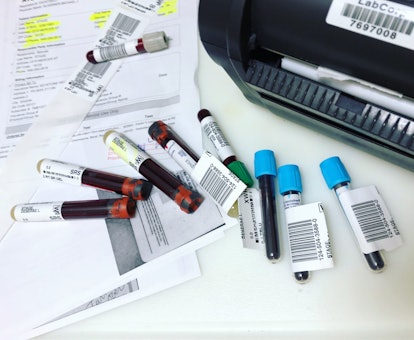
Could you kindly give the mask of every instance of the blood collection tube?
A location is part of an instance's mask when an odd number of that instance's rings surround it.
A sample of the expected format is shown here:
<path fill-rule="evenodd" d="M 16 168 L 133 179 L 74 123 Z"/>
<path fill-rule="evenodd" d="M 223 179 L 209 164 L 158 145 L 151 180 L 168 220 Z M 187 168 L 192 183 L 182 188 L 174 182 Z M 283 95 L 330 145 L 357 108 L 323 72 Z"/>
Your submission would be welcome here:
<path fill-rule="evenodd" d="M 279 191 L 283 198 L 283 202 L 285 210 L 301 205 L 301 197 L 302 187 L 301 178 L 298 166 L 293 164 L 290 164 L 279 167 L 278 172 L 278 177 Z M 297 281 L 302 283 L 306 282 L 309 278 L 309 271 L 302 271 L 298 272 L 294 272 L 294 276 Z M 292 245 L 290 241 L 289 243 L 292 248 Z"/>
<path fill-rule="evenodd" d="M 226 139 L 224 135 L 213 116 L 211 114 L 207 109 L 203 109 L 198 112 L 197 116 L 202 128 L 207 136 L 213 144 L 217 152 L 220 159 L 226 167 L 227 167 L 237 176 L 250 188 L 253 184 L 253 180 L 245 166 L 241 161 L 238 161 L 233 150 L 231 146 Z"/>
<path fill-rule="evenodd" d="M 169 126 L 162 121 L 155 121 L 149 128 L 148 132 L 152 139 L 153 139 L 167 151 L 170 155 L 187 173 L 191 174 L 200 158 L 196 154 Z M 230 217 L 238 218 L 238 206 L 236 202 L 230 209 L 227 213 Z"/>
<path fill-rule="evenodd" d="M 109 147 L 128 164 L 136 170 L 175 202 L 179 206 L 181 210 L 187 213 L 192 213 L 198 209 L 204 199 L 199 193 L 188 188 L 182 184 L 179 180 L 149 157 L 147 154 L 126 137 L 112 130 L 106 132 L 103 137 L 105 144 Z"/>
<path fill-rule="evenodd" d="M 260 150 L 255 153 L 254 161 L 255 175 L 259 182 L 261 207 L 262 213 L 262 221 L 265 245 L 266 255 L 269 260 L 273 262 L 277 261 L 280 257 L 280 248 L 276 206 L 275 195 L 275 185 L 274 181 L 277 174 L 276 167 L 276 163 L 273 151 L 269 150 Z"/>
<path fill-rule="evenodd" d="M 156 52 L 168 48 L 168 39 L 164 31 L 155 32 L 144 34 L 142 38 L 117 45 L 101 47 L 87 52 L 86 57 L 88 61 L 94 64 L 107 61 L 138 54 Z"/>
<path fill-rule="evenodd" d="M 328 185 L 329 189 L 333 190 L 338 198 L 342 193 L 351 189 L 350 183 L 351 179 L 345 167 L 339 157 L 335 156 L 325 160 L 320 164 L 320 168 L 323 176 L 327 185 Z M 383 270 L 385 266 L 384 260 L 380 251 L 374 251 L 369 253 L 363 253 L 363 254 L 371 270 L 378 272 Z M 342 202 L 339 200 L 340 204 Z"/>
<path fill-rule="evenodd" d="M 171 156 L 186 172 L 191 173 L 199 159 L 199 158 L 183 140 L 166 124 L 162 121 L 156 121 L 149 126 L 148 132 L 152 139 L 154 140 L 166 150 Z"/>
<path fill-rule="evenodd" d="M 131 178 L 109 173 L 91 169 L 77 165 L 50 159 L 43 159 L 37 163 L 37 169 L 44 178 L 63 183 L 78 185 L 86 185 L 91 186 L 105 190 L 112 191 L 122 195 L 125 195 L 135 200 L 146 200 L 150 195 L 152 188 L 152 184 L 146 180 Z"/>
<path fill-rule="evenodd" d="M 136 207 L 136 201 L 126 197 L 121 198 L 92 200 L 76 201 L 52 202 L 36 203 L 20 204 L 13 207 L 11 213 L 12 218 L 17 221 L 24 222 L 39 222 L 56 221 L 72 219 L 107 218 L 130 218 L 135 215 Z"/>

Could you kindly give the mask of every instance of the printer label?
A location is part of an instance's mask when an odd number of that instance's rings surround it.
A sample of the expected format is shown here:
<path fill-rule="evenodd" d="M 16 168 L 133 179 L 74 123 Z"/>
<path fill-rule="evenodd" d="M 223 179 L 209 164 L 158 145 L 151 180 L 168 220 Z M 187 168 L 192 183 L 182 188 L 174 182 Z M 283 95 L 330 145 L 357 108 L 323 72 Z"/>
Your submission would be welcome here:
<path fill-rule="evenodd" d="M 414 8 L 389 1 L 381 0 L 333 0 L 326 18 L 326 22 L 331 25 L 335 26 L 360 34 L 409 49 L 414 50 Z"/>

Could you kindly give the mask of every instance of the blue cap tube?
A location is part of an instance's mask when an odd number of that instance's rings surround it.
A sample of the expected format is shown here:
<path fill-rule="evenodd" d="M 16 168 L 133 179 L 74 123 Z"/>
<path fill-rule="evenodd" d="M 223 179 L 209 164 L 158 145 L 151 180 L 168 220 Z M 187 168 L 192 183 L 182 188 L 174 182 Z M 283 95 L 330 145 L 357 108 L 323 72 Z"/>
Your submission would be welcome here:
<path fill-rule="evenodd" d="M 277 173 L 276 170 L 276 163 L 273 151 L 269 150 L 260 150 L 255 153 L 254 163 L 255 171 L 255 175 L 259 182 L 261 201 L 262 221 L 265 244 L 267 258 L 273 262 L 277 261 L 280 257 L 279 234 L 278 235 L 277 216 L 275 194 L 275 185 L 274 181 Z"/>
<path fill-rule="evenodd" d="M 281 195 L 283 195 L 289 192 L 298 192 L 298 193 L 302 192 L 302 185 L 301 178 L 298 166 L 293 164 L 287 164 L 279 167 L 278 171 L 278 175 L 279 191 Z"/>
<path fill-rule="evenodd" d="M 300 173 L 298 166 L 293 164 L 288 164 L 282 166 L 278 168 L 278 177 L 279 191 L 283 198 L 285 210 L 291 208 L 301 205 L 301 199 L 302 185 Z M 294 272 L 294 276 L 298 283 L 304 283 L 308 281 L 310 275 L 309 271 L 301 271 L 299 272 Z M 291 256 L 292 254 L 292 249 L 291 240 L 289 236 L 289 245 Z M 287 227 L 289 232 L 289 227 L 285 226 Z"/>
<path fill-rule="evenodd" d="M 350 190 L 349 184 L 351 179 L 344 165 L 341 160 L 338 156 L 334 156 L 324 160 L 324 161 L 320 163 L 320 167 L 321 171 L 326 183 L 329 188 L 334 190 L 338 196 L 339 191 Z M 363 254 L 369 267 L 374 271 L 379 272 L 383 270 L 385 266 L 384 260 L 380 251 L 374 251 L 374 252 Z"/>
<path fill-rule="evenodd" d="M 320 167 L 321 171 L 326 183 L 330 189 L 332 189 L 339 184 L 346 183 L 350 183 L 351 179 L 344 165 L 338 156 L 334 156 L 327 159 L 320 163 Z"/>

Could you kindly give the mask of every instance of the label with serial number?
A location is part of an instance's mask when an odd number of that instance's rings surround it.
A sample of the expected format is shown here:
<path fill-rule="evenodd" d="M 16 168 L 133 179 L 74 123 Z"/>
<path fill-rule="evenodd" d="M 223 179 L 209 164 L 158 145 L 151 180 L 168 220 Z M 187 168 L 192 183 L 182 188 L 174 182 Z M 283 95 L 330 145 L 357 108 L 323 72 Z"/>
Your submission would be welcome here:
<path fill-rule="evenodd" d="M 55 160 L 45 159 L 40 162 L 39 169 L 40 174 L 43 178 L 62 183 L 75 185 L 82 186 L 82 174 L 86 168 L 78 165 L 72 164 L 67 163 Z"/>
<path fill-rule="evenodd" d="M 326 221 L 322 204 L 319 202 L 309 204 L 296 206 L 285 210 L 287 228 L 291 258 L 291 264 L 293 272 L 311 271 L 329 268 L 334 266 L 331 246 Z"/>
<path fill-rule="evenodd" d="M 249 249 L 253 249 L 264 250 L 264 241 L 262 225 L 262 218 L 260 200 L 260 192 L 254 188 L 247 188 L 240 196 L 238 200 L 239 222 L 243 247 Z"/>
<path fill-rule="evenodd" d="M 228 212 L 246 188 L 246 185 L 222 163 L 209 152 L 204 152 L 197 163 L 192 173 L 192 177 L 210 196 L 225 212 Z"/>
<path fill-rule="evenodd" d="M 367 253 L 382 250 L 390 251 L 402 245 L 402 238 L 394 220 L 391 215 L 382 197 L 374 185 L 345 191 L 341 193 L 340 188 L 337 192 L 339 200 L 361 248 L 362 252 Z"/>
<path fill-rule="evenodd" d="M 57 221 L 64 220 L 61 211 L 63 202 L 46 202 L 44 203 L 30 203 L 26 204 L 16 205 L 13 210 L 13 217 L 16 221 L 25 222 L 36 222 Z"/>
<path fill-rule="evenodd" d="M 333 0 L 326 19 L 328 24 L 335 26 L 360 34 L 409 49 L 414 50 L 414 8 L 389 1 L 373 0 Z"/>

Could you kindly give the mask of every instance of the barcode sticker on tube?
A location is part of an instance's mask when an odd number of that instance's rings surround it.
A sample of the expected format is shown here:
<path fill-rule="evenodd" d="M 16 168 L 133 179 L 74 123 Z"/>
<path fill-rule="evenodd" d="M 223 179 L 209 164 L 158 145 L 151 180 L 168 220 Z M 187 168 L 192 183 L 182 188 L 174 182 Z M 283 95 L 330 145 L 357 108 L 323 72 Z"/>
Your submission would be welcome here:
<path fill-rule="evenodd" d="M 350 0 L 333 0 L 326 19 L 327 23 L 356 33 L 409 49 L 414 50 L 414 8 L 390 1 L 380 0 L 372 1 Z"/>
<path fill-rule="evenodd" d="M 31 126 L 23 138 L 9 155 L 3 171 L 9 175 L 0 177 L 0 196 L 9 198 L 5 208 L 0 211 L 0 220 L 4 223 L 0 224 L 0 240 L 14 223 L 9 212 L 13 205 L 23 200 L 29 200 L 39 185 L 36 163 L 46 155 L 52 158 L 58 157 L 70 141 L 84 119 L 119 68 L 122 63 L 121 59 L 99 65 L 95 65 L 82 61 L 75 71 L 65 82 L 41 113 L 38 118 Z M 131 36 L 140 37 L 161 5 L 162 0 L 116 0 L 114 8 L 104 28 L 104 36 L 95 43 L 99 47 L 110 44 L 121 43 L 131 39 Z"/>
<path fill-rule="evenodd" d="M 210 196 L 225 212 L 228 212 L 233 205 L 246 188 L 245 184 L 215 157 L 210 152 L 204 152 L 200 158 L 192 173 L 192 176 L 197 182 Z"/>
<path fill-rule="evenodd" d="M 150 15 L 153 15 L 160 6 L 163 1 L 153 0 L 140 0 L 139 2 L 130 0 L 121 0 L 118 5 L 114 10 L 105 26 L 107 28 L 104 34 L 98 41 L 95 47 L 107 47 L 120 44 L 132 39 L 138 32 L 142 33 L 141 27 L 148 26 Z M 95 102 L 121 65 L 121 60 L 112 60 L 114 61 L 95 64 L 87 62 L 75 71 L 64 86 L 64 90 L 88 100 Z"/>
<path fill-rule="evenodd" d="M 333 259 L 328 231 L 322 204 L 319 202 L 303 205 L 290 208 L 285 211 L 288 235 L 291 258 L 291 264 L 293 272 L 312 271 L 329 268 L 333 267 Z"/>
<path fill-rule="evenodd" d="M 391 250 L 398 247 L 402 244 L 402 239 L 399 231 L 381 196 L 374 185 L 363 187 L 342 192 L 342 193 L 338 196 L 347 218 L 351 225 L 355 234 L 361 249 L 363 253 L 368 253 L 380 250 Z"/>
<path fill-rule="evenodd" d="M 241 232 L 241 236 L 244 248 L 264 250 L 264 242 L 262 224 L 262 220 L 260 196 L 260 192 L 254 188 L 247 188 L 238 199 L 239 221 Z"/>

